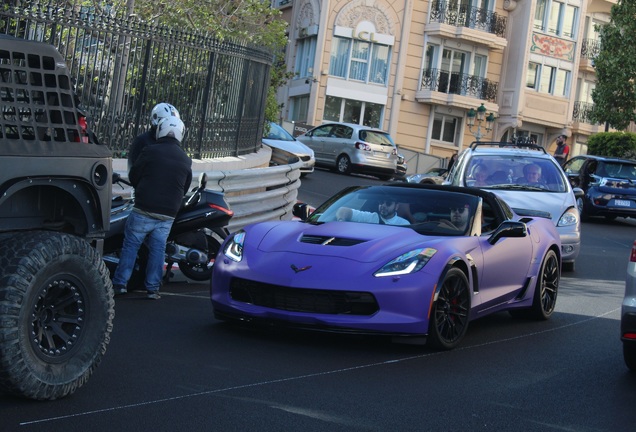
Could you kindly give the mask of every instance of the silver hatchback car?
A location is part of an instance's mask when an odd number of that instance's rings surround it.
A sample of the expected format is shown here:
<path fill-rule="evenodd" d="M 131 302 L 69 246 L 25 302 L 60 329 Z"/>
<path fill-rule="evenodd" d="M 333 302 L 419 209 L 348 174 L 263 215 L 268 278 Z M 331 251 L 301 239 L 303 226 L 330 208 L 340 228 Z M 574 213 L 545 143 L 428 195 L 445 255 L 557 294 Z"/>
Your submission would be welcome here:
<path fill-rule="evenodd" d="M 388 133 L 379 129 L 348 123 L 328 123 L 316 127 L 297 137 L 299 141 L 311 148 L 314 152 L 317 165 L 334 169 L 343 174 L 354 172 L 374 175 L 383 180 L 388 180 L 395 176 L 398 157 L 397 147 Z"/>
<path fill-rule="evenodd" d="M 623 346 L 623 353 L 626 366 L 631 370 L 636 372 L 636 240 L 633 244 L 627 268 L 627 273 L 624 298 L 622 303 L 621 322 L 621 338 Z"/>

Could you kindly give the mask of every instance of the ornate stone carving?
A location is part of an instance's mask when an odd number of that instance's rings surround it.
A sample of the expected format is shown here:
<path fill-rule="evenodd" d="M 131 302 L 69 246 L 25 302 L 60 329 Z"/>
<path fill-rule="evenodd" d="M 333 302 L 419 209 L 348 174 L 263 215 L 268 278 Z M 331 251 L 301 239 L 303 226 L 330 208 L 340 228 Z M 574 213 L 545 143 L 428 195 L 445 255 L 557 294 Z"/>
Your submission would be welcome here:
<path fill-rule="evenodd" d="M 305 0 L 300 6 L 297 16 L 296 25 L 295 24 L 296 29 L 307 27 L 313 25 L 318 25 L 318 19 L 320 11 L 319 8 L 319 4 L 315 4 L 317 0 Z"/>
<path fill-rule="evenodd" d="M 341 10 L 336 19 L 336 25 L 349 28 L 356 28 L 357 24 L 363 21 L 368 21 L 374 24 L 377 33 L 389 35 L 394 35 L 394 23 L 389 19 L 389 15 L 385 9 L 385 6 L 369 0 L 357 0 L 349 3 Z"/>
<path fill-rule="evenodd" d="M 515 0 L 505 0 L 503 5 L 503 9 L 509 12 L 513 11 L 517 6 L 517 1 Z"/>

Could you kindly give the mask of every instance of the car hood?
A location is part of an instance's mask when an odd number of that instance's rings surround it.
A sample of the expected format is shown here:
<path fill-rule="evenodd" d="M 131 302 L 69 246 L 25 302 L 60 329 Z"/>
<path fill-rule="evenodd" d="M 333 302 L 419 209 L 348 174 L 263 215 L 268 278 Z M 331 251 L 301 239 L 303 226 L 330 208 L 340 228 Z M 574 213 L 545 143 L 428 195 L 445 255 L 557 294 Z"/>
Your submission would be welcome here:
<path fill-rule="evenodd" d="M 262 142 L 268 146 L 273 147 L 295 154 L 309 155 L 314 156 L 313 150 L 308 147 L 304 144 L 298 141 L 289 141 L 275 140 L 263 138 Z"/>
<path fill-rule="evenodd" d="M 537 192 L 523 191 L 525 192 L 498 190 L 491 190 L 501 198 L 520 215 L 524 215 L 523 209 L 544 211 L 549 213 L 552 221 L 556 225 L 564 212 L 569 208 L 575 206 L 576 202 L 574 196 L 571 192 L 559 193 Z"/>
<path fill-rule="evenodd" d="M 378 261 L 387 257 L 393 258 L 399 254 L 409 251 L 417 247 L 434 247 L 441 244 L 442 238 L 423 236 L 408 228 L 385 225 L 355 223 L 351 222 L 330 222 L 318 225 L 314 225 L 306 223 L 286 221 L 272 224 L 266 223 L 258 224 L 246 229 L 246 244 L 257 245 L 259 252 L 272 253 L 281 252 L 305 255 L 342 258 L 354 261 L 370 263 Z M 447 241 L 450 237 L 444 237 Z"/>

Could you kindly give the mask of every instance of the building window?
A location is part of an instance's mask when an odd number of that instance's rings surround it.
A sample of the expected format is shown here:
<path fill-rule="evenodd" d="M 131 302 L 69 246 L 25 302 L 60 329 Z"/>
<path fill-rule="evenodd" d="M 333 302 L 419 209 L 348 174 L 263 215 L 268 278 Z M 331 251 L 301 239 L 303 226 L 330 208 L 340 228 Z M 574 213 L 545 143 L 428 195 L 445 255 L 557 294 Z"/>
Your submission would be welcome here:
<path fill-rule="evenodd" d="M 459 130 L 458 124 L 460 125 L 461 119 L 456 117 L 438 114 L 436 114 L 434 118 L 431 138 L 434 140 L 441 141 L 445 143 L 456 145 L 459 141 L 457 138 Z"/>
<path fill-rule="evenodd" d="M 551 94 L 557 96 L 568 96 L 569 93 L 570 75 L 569 71 L 552 66 L 530 62 L 528 66 L 526 87 L 534 89 L 541 93 Z"/>
<path fill-rule="evenodd" d="M 568 4 L 568 0 L 559 1 L 555 0 L 537 0 L 535 8 L 534 23 L 534 28 L 539 31 L 548 33 L 557 36 L 570 38 L 574 39 L 576 31 L 578 16 L 578 6 Z"/>
<path fill-rule="evenodd" d="M 346 79 L 387 86 L 388 80 L 390 50 L 389 46 L 360 40 L 349 39 L 340 37 L 334 37 L 329 71 L 330 75 L 340 77 Z"/>
<path fill-rule="evenodd" d="M 426 46 L 422 77 L 420 88 L 448 94 L 456 94 L 486 100 L 495 100 L 497 91 L 497 84 L 486 79 L 488 63 L 488 57 L 473 50 L 469 47 L 464 51 L 442 46 L 435 43 L 430 43 Z"/>
<path fill-rule="evenodd" d="M 302 95 L 304 96 L 294 97 L 290 98 L 291 103 L 291 107 L 290 120 L 297 122 L 307 122 L 307 117 L 309 102 L 309 95 Z"/>
<path fill-rule="evenodd" d="M 295 70 L 294 71 L 298 78 L 305 78 L 313 76 L 313 63 L 315 55 L 317 37 L 308 37 L 297 40 Z"/>
<path fill-rule="evenodd" d="M 531 62 L 528 64 L 527 79 L 526 86 L 529 88 L 535 89 L 537 88 L 538 78 L 538 71 L 540 67 L 540 65 L 536 63 Z"/>
<path fill-rule="evenodd" d="M 331 96 L 327 96 L 325 103 L 324 120 L 360 124 L 367 126 L 379 128 L 381 124 L 384 106 L 377 104 L 355 100 Z"/>

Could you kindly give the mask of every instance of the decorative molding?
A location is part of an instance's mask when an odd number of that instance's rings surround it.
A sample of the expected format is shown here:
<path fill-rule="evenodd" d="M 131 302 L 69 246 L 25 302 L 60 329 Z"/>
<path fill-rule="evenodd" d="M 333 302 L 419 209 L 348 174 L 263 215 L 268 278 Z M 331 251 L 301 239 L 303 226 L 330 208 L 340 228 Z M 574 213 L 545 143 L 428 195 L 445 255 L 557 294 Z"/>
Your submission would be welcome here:
<path fill-rule="evenodd" d="M 348 3 L 338 14 L 335 24 L 342 27 L 352 28 L 356 28 L 360 22 L 367 21 L 374 24 L 377 32 L 386 35 L 395 35 L 395 25 L 389 17 L 385 6 L 376 2 L 368 0 L 357 0 Z"/>
<path fill-rule="evenodd" d="M 306 0 L 300 4 L 295 25 L 297 31 L 302 28 L 306 28 L 313 25 L 319 26 L 318 18 L 320 14 L 320 8 L 319 4 L 317 0 Z"/>
<path fill-rule="evenodd" d="M 517 1 L 515 0 L 505 0 L 503 5 L 503 9 L 506 11 L 510 12 L 516 9 L 517 5 Z"/>
<path fill-rule="evenodd" d="M 572 62 L 574 61 L 575 52 L 575 43 L 572 41 L 567 41 L 562 39 L 541 34 L 533 33 L 532 36 L 532 44 L 530 48 L 530 52 Z"/>

